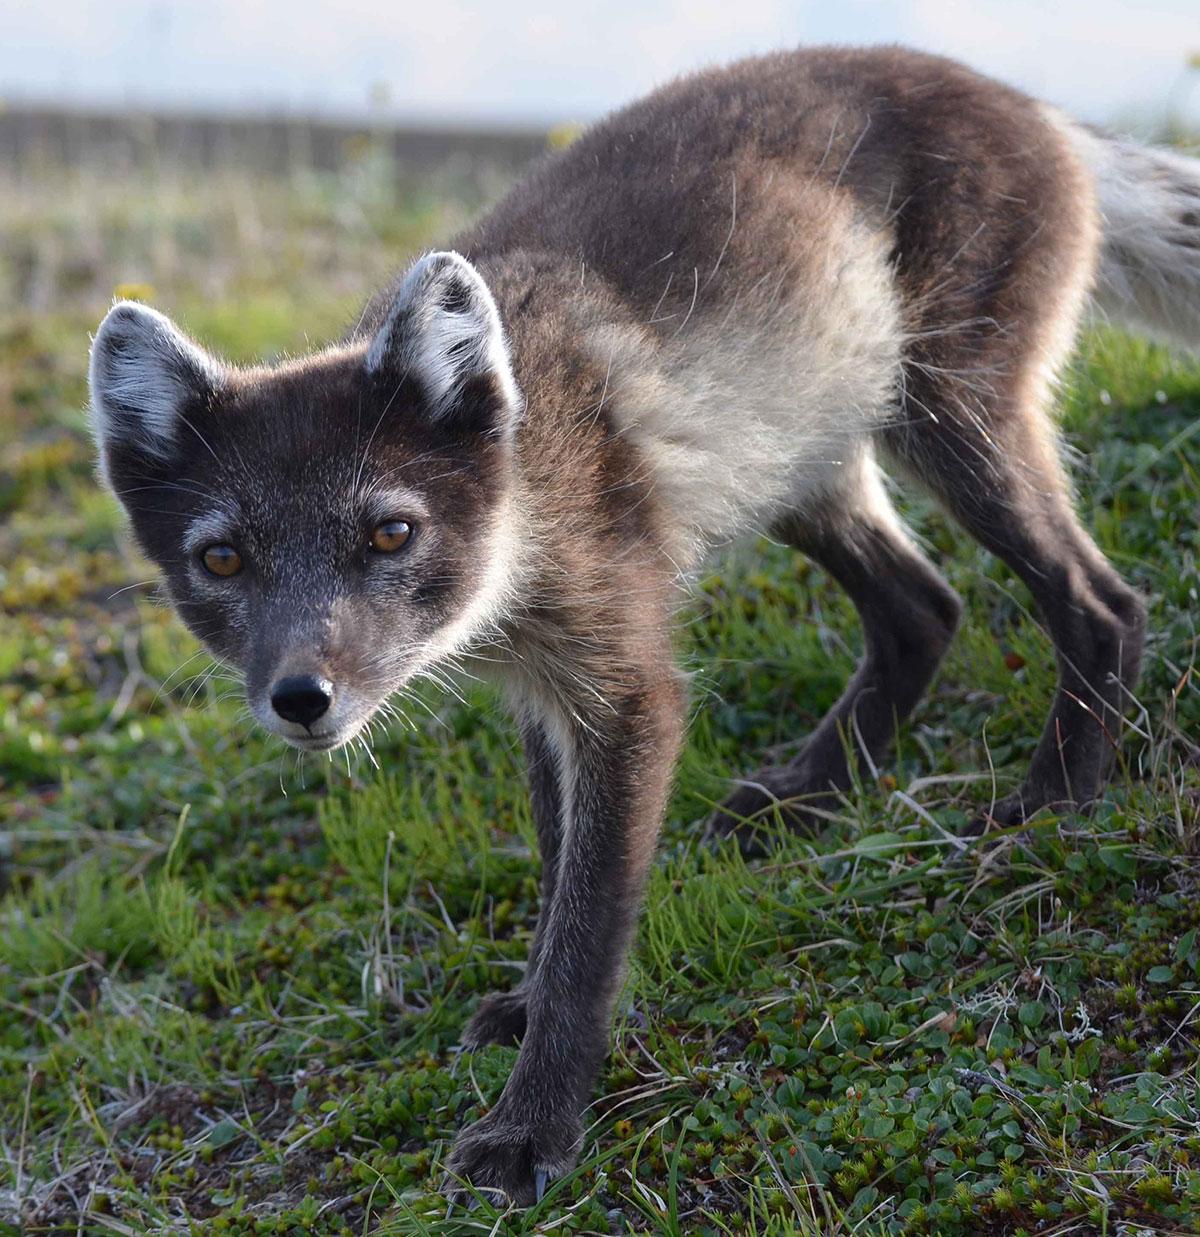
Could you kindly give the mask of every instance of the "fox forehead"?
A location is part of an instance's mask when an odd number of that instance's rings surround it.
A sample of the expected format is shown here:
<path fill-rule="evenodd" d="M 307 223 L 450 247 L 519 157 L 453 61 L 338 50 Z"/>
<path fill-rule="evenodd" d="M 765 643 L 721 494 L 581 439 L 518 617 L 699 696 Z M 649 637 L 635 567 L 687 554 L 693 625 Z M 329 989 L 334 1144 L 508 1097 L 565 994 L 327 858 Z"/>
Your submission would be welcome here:
<path fill-rule="evenodd" d="M 309 511 L 315 506 L 383 517 L 399 509 L 418 516 L 429 515 L 440 490 L 453 489 L 455 479 L 470 480 L 480 472 L 475 455 L 464 443 L 431 432 L 414 413 L 415 398 L 403 382 L 388 391 L 354 373 L 310 365 L 248 376 L 191 416 L 183 432 L 189 448 L 180 457 L 180 470 L 213 499 L 213 522 L 255 519 L 290 508 Z"/>
<path fill-rule="evenodd" d="M 235 453 L 239 448 L 256 453 L 242 462 L 253 471 L 262 465 L 280 467 L 295 461 L 333 460 L 358 455 L 368 459 L 371 448 L 401 453 L 413 437 L 415 418 L 404 415 L 410 411 L 414 395 L 403 382 L 386 391 L 361 371 L 361 351 L 356 365 L 347 354 L 338 351 L 271 369 L 253 370 L 237 375 L 214 401 L 205 421 Z"/>

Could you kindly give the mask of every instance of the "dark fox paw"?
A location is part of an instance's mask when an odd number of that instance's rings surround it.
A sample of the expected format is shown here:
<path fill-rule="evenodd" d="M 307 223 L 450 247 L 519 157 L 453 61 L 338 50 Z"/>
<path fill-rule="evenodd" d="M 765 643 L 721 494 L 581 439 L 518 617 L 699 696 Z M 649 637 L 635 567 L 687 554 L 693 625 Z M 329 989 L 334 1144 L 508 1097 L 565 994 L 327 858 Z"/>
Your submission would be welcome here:
<path fill-rule="evenodd" d="M 519 987 L 513 991 L 493 993 L 485 996 L 464 1030 L 461 1042 L 466 1049 L 478 1049 L 488 1044 L 515 1045 L 523 1038 L 527 1023 L 527 1002 L 525 994 Z"/>
<path fill-rule="evenodd" d="M 498 1107 L 459 1136 L 447 1166 L 449 1174 L 444 1190 L 453 1201 L 470 1203 L 480 1194 L 496 1205 L 532 1206 L 542 1198 L 549 1182 L 567 1172 L 575 1162 L 582 1142 L 582 1127 L 578 1119 L 554 1122 L 517 1120 L 509 1117 Z"/>
<path fill-rule="evenodd" d="M 964 835 L 970 838 L 980 838 L 991 832 L 1024 824 L 1033 811 L 1027 809 L 1023 797 L 1020 793 L 1014 793 L 999 800 L 986 811 L 978 813 L 965 828 Z"/>
<path fill-rule="evenodd" d="M 977 815 L 966 828 L 965 836 L 975 838 L 985 838 L 987 834 L 1024 825 L 1042 812 L 1058 817 L 1089 814 L 1094 810 L 1096 799 L 1092 797 L 1082 802 L 1064 796 L 1060 789 L 1054 788 L 1040 792 L 1026 787 L 999 800 L 988 810 Z"/>
<path fill-rule="evenodd" d="M 780 819 L 796 833 L 812 835 L 821 827 L 821 818 L 808 808 L 828 808 L 834 799 L 830 792 L 817 789 L 823 783 L 798 767 L 765 768 L 743 781 L 739 786 L 711 816 L 706 831 L 706 837 L 712 839 L 735 837 L 744 856 L 753 857 L 767 853 L 767 836 Z"/>

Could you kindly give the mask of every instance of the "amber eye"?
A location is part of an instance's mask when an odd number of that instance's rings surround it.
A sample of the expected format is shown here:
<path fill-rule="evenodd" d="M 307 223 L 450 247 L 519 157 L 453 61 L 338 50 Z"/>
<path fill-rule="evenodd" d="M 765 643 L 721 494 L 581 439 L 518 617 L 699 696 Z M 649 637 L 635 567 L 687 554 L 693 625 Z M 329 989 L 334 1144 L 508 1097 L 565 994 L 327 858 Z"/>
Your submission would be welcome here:
<path fill-rule="evenodd" d="M 220 577 L 230 577 L 237 574 L 242 569 L 242 562 L 240 554 L 231 546 L 226 544 L 217 544 L 207 547 L 202 553 L 201 558 L 206 570 L 213 575 Z"/>
<path fill-rule="evenodd" d="M 392 553 L 402 548 L 412 536 L 412 526 L 404 520 L 389 520 L 380 524 L 374 529 L 370 539 L 370 548 L 381 553 Z"/>

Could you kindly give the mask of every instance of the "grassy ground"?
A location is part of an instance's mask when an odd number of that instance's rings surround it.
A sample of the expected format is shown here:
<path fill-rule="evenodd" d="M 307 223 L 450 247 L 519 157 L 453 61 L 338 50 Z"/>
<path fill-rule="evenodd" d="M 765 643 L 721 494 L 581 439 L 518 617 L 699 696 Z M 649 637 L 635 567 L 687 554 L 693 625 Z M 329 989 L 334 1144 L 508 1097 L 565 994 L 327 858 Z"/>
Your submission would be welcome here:
<path fill-rule="evenodd" d="M 953 837 L 975 808 L 1015 784 L 1042 722 L 1054 681 L 1048 646 L 1011 578 L 926 507 L 909 514 L 968 602 L 968 620 L 934 692 L 904 732 L 894 768 L 864 780 L 819 840 L 782 839 L 769 861 L 699 848 L 695 824 L 731 776 L 806 733 L 851 670 L 860 638 L 848 604 L 815 569 L 781 549 L 747 546 L 704 580 L 680 636 L 681 657 L 697 671 L 694 722 L 581 1166 L 530 1213 L 448 1212 L 436 1189 L 451 1137 L 499 1094 L 513 1051 L 455 1052 L 460 1027 L 483 992 L 515 982 L 536 913 L 536 866 L 514 732 L 484 688 L 464 683 L 466 704 L 438 694 L 376 748 L 377 763 L 294 757 L 252 730 L 237 696 L 153 596 L 112 503 L 96 489 L 82 415 L 87 334 L 117 282 L 158 283 L 157 302 L 235 357 L 297 349 L 337 329 L 360 291 L 477 206 L 478 186 L 400 192 L 365 165 L 332 180 L 62 186 L 0 190 L 0 275 L 17 310 L 0 318 L 0 1171 L 0 1222 L 32 1232 L 599 1233 L 1200 1232 L 1200 782 L 1196 662 L 1200 543 L 1200 371 L 1116 335 L 1093 339 L 1062 400 L 1086 518 L 1118 565 L 1151 598 L 1152 636 L 1139 703 L 1111 793 L 1092 819 L 1040 819 L 1027 835 L 962 854 Z"/>

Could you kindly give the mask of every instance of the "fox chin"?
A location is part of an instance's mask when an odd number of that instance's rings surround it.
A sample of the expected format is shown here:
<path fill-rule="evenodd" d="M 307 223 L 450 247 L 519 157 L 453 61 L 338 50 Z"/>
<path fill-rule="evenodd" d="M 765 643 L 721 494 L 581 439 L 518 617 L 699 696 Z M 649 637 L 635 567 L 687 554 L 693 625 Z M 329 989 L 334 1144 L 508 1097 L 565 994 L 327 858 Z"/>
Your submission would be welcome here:
<path fill-rule="evenodd" d="M 960 601 L 907 532 L 890 500 L 882 468 L 919 480 L 960 524 L 1027 583 L 1057 649 L 1060 683 L 1024 782 L 976 823 L 1018 825 L 1040 809 L 1085 810 L 1103 791 L 1143 650 L 1145 604 L 1102 555 L 1074 510 L 1053 423 L 1051 393 L 1087 309 L 1190 348 L 1200 343 L 1200 161 L 1107 135 L 946 59 L 892 49 L 801 49 L 684 77 L 594 126 L 567 149 L 545 159 L 483 219 L 372 297 L 356 328 L 331 348 L 277 365 L 238 368 L 213 355 L 157 311 L 128 301 L 113 306 L 92 343 L 89 398 L 102 471 L 184 622 L 215 655 L 238 670 L 259 724 L 301 750 L 324 751 L 352 741 L 410 680 L 463 661 L 502 682 L 522 733 L 542 862 L 542 905 L 528 966 L 516 988 L 487 997 L 464 1032 L 464 1043 L 521 1042 L 500 1100 L 456 1142 L 447 1188 L 488 1190 L 527 1205 L 574 1162 L 684 729 L 688 699 L 672 655 L 674 617 L 689 580 L 712 549 L 762 529 L 814 559 L 846 590 L 863 620 L 865 657 L 843 693 L 794 759 L 746 778 L 709 826 L 751 848 L 764 815 L 811 829 L 816 809 L 852 791 L 855 761 L 877 768 L 934 676 L 959 622 Z"/>

